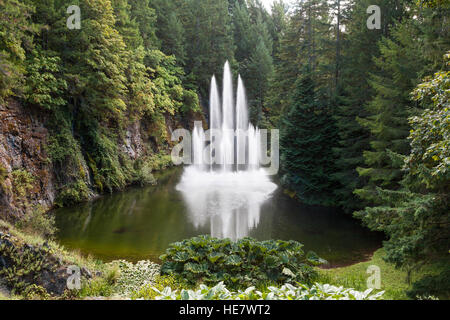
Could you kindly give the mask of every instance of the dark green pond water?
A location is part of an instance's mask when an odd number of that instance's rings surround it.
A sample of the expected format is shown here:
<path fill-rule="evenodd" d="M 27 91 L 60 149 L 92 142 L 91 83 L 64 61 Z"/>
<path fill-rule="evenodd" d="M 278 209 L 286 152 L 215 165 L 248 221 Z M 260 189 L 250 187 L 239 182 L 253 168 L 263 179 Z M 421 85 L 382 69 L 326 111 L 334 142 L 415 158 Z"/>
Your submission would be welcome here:
<path fill-rule="evenodd" d="M 145 188 L 133 188 L 124 192 L 104 197 L 92 202 L 79 205 L 75 207 L 55 210 L 57 225 L 59 229 L 58 237 L 61 244 L 70 249 L 78 249 L 85 254 L 89 254 L 104 261 L 119 259 L 126 259 L 132 261 L 147 259 L 158 261 L 158 257 L 163 253 L 170 243 L 203 234 L 236 238 L 248 236 L 261 240 L 271 239 L 296 240 L 305 245 L 305 251 L 312 250 L 330 262 L 330 266 L 346 265 L 364 260 L 372 253 L 381 246 L 382 237 L 360 226 L 359 222 L 338 211 L 330 209 L 304 206 L 286 196 L 279 188 L 251 214 L 237 210 L 230 214 L 198 217 L 192 210 L 192 205 L 187 197 L 175 188 L 181 179 L 182 168 L 177 168 L 157 174 L 159 185 Z"/>

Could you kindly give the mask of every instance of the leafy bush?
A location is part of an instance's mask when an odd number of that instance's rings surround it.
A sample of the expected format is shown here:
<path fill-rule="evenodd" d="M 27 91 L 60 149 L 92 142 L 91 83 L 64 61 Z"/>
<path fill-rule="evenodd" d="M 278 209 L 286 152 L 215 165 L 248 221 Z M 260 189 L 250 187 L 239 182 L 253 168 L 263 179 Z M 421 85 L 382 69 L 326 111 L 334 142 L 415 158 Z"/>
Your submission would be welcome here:
<path fill-rule="evenodd" d="M 149 283 L 144 285 L 138 290 L 131 292 L 131 298 L 135 299 L 154 300 L 160 294 L 157 292 L 163 291 L 167 287 L 178 290 L 181 290 L 186 287 L 187 284 L 183 283 L 183 280 L 175 277 L 176 276 L 162 276 L 158 275 Z"/>
<path fill-rule="evenodd" d="M 45 238 L 50 238 L 56 233 L 57 229 L 55 223 L 55 218 L 50 214 L 46 213 L 42 207 L 38 206 L 26 214 L 22 219 L 17 222 L 17 228 L 30 233 L 41 236 Z"/>
<path fill-rule="evenodd" d="M 54 272 L 57 265 L 51 259 L 51 250 L 48 246 L 34 247 L 27 244 L 16 245 L 7 234 L 0 235 L 0 256 L 3 260 L 0 260 L 0 278 L 4 280 L 7 286 L 12 289 L 12 294 L 23 294 L 28 295 L 35 291 L 36 285 L 40 276 L 44 271 L 49 272 Z"/>
<path fill-rule="evenodd" d="M 113 283 L 109 282 L 106 278 L 99 277 L 91 280 L 87 282 L 83 283 L 81 290 L 77 293 L 79 298 L 92 297 L 108 297 L 112 296 L 114 292 Z"/>
<path fill-rule="evenodd" d="M 166 287 L 163 291 L 153 288 L 158 294 L 155 299 L 158 300 L 378 300 L 382 299 L 384 292 L 372 294 L 373 289 L 369 289 L 363 292 L 356 291 L 352 289 L 344 289 L 344 287 L 337 287 L 326 284 L 322 285 L 317 283 L 310 287 L 303 285 L 296 287 L 290 284 L 284 284 L 281 288 L 273 287 L 269 287 L 263 292 L 256 290 L 255 287 L 249 287 L 243 291 L 233 292 L 228 290 L 222 282 L 212 288 L 205 285 L 200 285 L 200 289 L 195 291 L 189 290 L 173 291 L 170 287 Z"/>
<path fill-rule="evenodd" d="M 26 198 L 29 193 L 33 190 L 35 181 L 35 177 L 31 173 L 24 169 L 18 169 L 13 171 L 12 172 L 12 185 L 13 189 L 12 190 L 14 195 L 17 200 L 21 201 L 26 204 L 27 202 Z"/>
<path fill-rule="evenodd" d="M 65 187 L 58 195 L 57 200 L 56 198 L 55 204 L 61 207 L 68 206 L 88 200 L 90 196 L 90 191 L 86 183 L 82 180 L 78 180 L 78 181 Z"/>
<path fill-rule="evenodd" d="M 415 299 L 415 298 L 426 299 L 423 297 L 435 297 L 443 299 L 450 299 L 450 270 L 446 270 L 436 275 L 429 275 L 421 279 L 413 284 L 411 289 L 407 293 L 408 297 Z"/>
<path fill-rule="evenodd" d="M 81 290 L 76 291 L 75 297 L 81 298 L 90 297 L 97 297 L 101 296 L 104 297 L 108 297 L 112 296 L 115 292 L 115 287 L 120 277 L 120 270 L 118 266 L 114 264 L 110 264 L 105 267 L 102 275 L 87 281 L 83 281 Z"/>
<path fill-rule="evenodd" d="M 159 265 L 149 261 L 140 261 L 135 264 L 123 260 L 115 261 L 110 264 L 117 265 L 120 270 L 120 276 L 117 281 L 114 289 L 117 294 L 122 295 L 127 295 L 132 292 L 139 291 L 145 284 L 153 283 L 155 278 L 159 275 Z"/>
<path fill-rule="evenodd" d="M 40 48 L 32 51 L 31 56 L 27 64 L 27 75 L 25 93 L 26 101 L 30 104 L 48 110 L 54 110 L 59 107 L 66 105 L 67 101 L 62 97 L 67 89 L 67 83 L 61 76 L 61 72 L 62 66 L 60 57 L 49 51 L 41 50 Z"/>
<path fill-rule="evenodd" d="M 163 170 L 173 165 L 172 159 L 171 156 L 163 153 L 159 153 L 153 155 L 148 159 L 147 164 L 153 171 L 158 171 Z"/>
<path fill-rule="evenodd" d="M 180 275 L 190 283 L 203 282 L 207 284 L 215 284 L 222 281 L 228 286 L 235 287 L 255 285 L 268 282 L 283 283 L 289 281 L 299 281 L 309 283 L 316 273 L 312 266 L 325 262 L 313 253 L 304 254 L 302 249 L 303 245 L 295 241 L 268 240 L 260 242 L 250 238 L 246 238 L 233 242 L 229 239 L 217 239 L 206 236 L 200 236 L 172 244 L 160 258 L 163 262 L 161 269 L 161 275 Z"/>

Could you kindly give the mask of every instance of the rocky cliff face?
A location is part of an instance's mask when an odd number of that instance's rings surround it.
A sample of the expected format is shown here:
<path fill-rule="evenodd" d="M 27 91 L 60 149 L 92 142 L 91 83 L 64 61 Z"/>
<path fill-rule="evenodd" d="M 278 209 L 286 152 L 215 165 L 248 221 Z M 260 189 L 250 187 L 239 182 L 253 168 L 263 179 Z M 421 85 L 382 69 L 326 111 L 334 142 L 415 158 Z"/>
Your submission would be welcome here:
<path fill-rule="evenodd" d="M 55 198 L 55 187 L 52 166 L 46 154 L 45 147 L 48 136 L 48 130 L 43 126 L 44 120 L 38 114 L 34 114 L 25 110 L 15 101 L 10 101 L 4 105 L 0 105 L 0 217 L 19 216 L 25 212 L 26 208 L 35 205 L 40 205 L 46 208 L 51 206 Z"/>

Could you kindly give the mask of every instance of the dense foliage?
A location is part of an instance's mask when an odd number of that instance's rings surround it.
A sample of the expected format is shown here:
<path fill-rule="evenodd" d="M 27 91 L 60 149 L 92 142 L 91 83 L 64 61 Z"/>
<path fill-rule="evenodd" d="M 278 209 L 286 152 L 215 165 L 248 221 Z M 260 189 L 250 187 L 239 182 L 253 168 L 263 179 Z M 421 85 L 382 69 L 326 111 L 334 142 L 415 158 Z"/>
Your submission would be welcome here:
<path fill-rule="evenodd" d="M 450 192 L 448 181 L 450 164 L 449 156 L 450 130 L 449 95 L 450 71 L 440 71 L 431 78 L 429 77 L 414 90 L 414 99 L 421 102 L 424 108 L 421 115 L 410 118 L 410 123 L 412 128 L 409 138 L 411 146 L 411 153 L 406 159 L 390 151 L 392 158 L 399 158 L 400 168 L 405 172 L 401 188 L 397 190 L 378 188 L 376 194 L 382 206 L 370 207 L 356 214 L 371 228 L 385 232 L 389 236 L 389 240 L 385 244 L 387 260 L 397 265 L 406 267 L 409 272 L 446 255 L 450 246 L 450 214 L 449 210 Z M 446 60 L 450 58 L 447 53 Z"/>
<path fill-rule="evenodd" d="M 25 244 L 18 244 L 14 243 L 10 236 L 6 234 L 0 233 L 0 276 L 7 286 L 11 288 L 14 294 L 30 295 L 38 291 L 47 292 L 41 285 L 43 281 L 42 273 L 48 273 L 46 274 L 56 273 L 58 268 L 62 265 L 51 256 L 51 248 L 47 245 L 36 247 Z"/>
<path fill-rule="evenodd" d="M 309 283 L 315 274 L 313 266 L 324 262 L 312 252 L 305 254 L 300 243 L 293 241 L 259 241 L 249 238 L 245 238 L 234 242 L 229 239 L 217 239 L 206 236 L 200 236 L 172 244 L 160 258 L 163 262 L 161 269 L 161 274 L 173 274 L 180 275 L 189 282 L 194 284 L 201 280 L 207 284 L 215 284 L 221 281 L 231 287 L 240 287 L 260 284 L 266 282 L 283 283 L 287 281 L 300 281 L 304 283 Z"/>

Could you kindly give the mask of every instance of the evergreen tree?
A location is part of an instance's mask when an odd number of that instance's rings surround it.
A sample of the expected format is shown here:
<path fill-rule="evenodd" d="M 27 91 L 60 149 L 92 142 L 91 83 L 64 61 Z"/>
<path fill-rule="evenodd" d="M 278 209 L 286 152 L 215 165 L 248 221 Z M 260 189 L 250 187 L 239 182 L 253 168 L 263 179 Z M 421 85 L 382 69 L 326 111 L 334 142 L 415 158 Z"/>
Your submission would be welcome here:
<path fill-rule="evenodd" d="M 265 118 L 264 106 L 270 79 L 273 71 L 272 52 L 272 37 L 269 32 L 267 24 L 263 19 L 265 12 L 259 1 L 255 2 L 250 2 L 249 7 L 245 3 L 240 5 L 237 1 L 233 11 L 234 41 L 236 46 L 235 57 L 239 65 L 239 72 L 246 82 L 247 96 L 249 104 L 250 115 L 250 119 L 253 124 L 266 127 Z"/>
<path fill-rule="evenodd" d="M 135 20 L 138 25 L 143 43 L 144 49 L 154 49 L 159 47 L 160 42 L 156 34 L 157 32 L 156 26 L 157 22 L 157 15 L 155 11 L 151 6 L 150 0 L 127 0 L 131 7 L 130 10 L 130 17 Z"/>
<path fill-rule="evenodd" d="M 357 120 L 357 118 L 365 118 L 368 114 L 365 106 L 375 94 L 375 90 L 369 83 L 369 75 L 377 73 L 378 67 L 373 61 L 374 57 L 379 57 L 380 53 L 378 43 L 383 36 L 389 39 L 390 35 L 389 25 L 393 24 L 404 15 L 404 8 L 397 6 L 390 0 L 375 2 L 368 0 L 361 1 L 351 1 L 343 11 L 342 22 L 345 26 L 346 31 L 341 40 L 342 44 L 341 48 L 339 85 L 337 89 L 335 100 L 337 105 L 334 112 L 338 130 L 338 145 L 334 150 L 338 170 L 333 176 L 338 186 L 334 192 L 339 205 L 347 212 L 352 212 L 357 209 L 361 209 L 363 205 L 361 199 L 353 194 L 354 190 L 362 187 L 365 183 L 366 177 L 360 177 L 356 169 L 364 164 L 363 150 L 368 150 L 370 134 Z M 381 30 L 369 30 L 366 25 L 367 15 L 366 10 L 372 3 L 381 6 L 383 16 Z"/>
<path fill-rule="evenodd" d="M 265 115 L 268 111 L 264 109 L 265 103 L 265 99 L 266 93 L 269 87 L 269 83 L 268 79 L 272 76 L 273 68 L 271 55 L 263 40 L 261 39 L 257 43 L 255 50 L 250 57 L 249 65 L 247 66 L 248 72 L 245 78 L 248 84 L 248 90 L 251 94 L 250 107 L 249 109 L 251 122 L 261 127 L 267 127 L 270 125 L 266 122 Z"/>
<path fill-rule="evenodd" d="M 179 64 L 184 67 L 186 59 L 186 51 L 184 29 L 182 22 L 181 22 L 177 8 L 180 4 L 179 1 L 151 0 L 150 2 L 150 6 L 155 9 L 157 17 L 157 36 L 160 41 L 160 50 L 169 55 L 175 55 Z"/>
<path fill-rule="evenodd" d="M 198 91 L 203 100 L 209 96 L 209 85 L 212 74 L 221 75 L 224 63 L 227 59 L 234 66 L 234 48 L 232 30 L 232 23 L 228 0 L 183 0 L 178 7 L 179 18 L 183 25 L 186 42 L 186 65 L 185 70 L 188 78 L 186 81 L 191 83 L 198 88 Z"/>
<path fill-rule="evenodd" d="M 329 105 L 330 94 L 329 89 L 334 71 L 329 68 L 332 61 L 329 56 L 331 40 L 330 35 L 331 31 L 330 26 L 331 20 L 329 14 L 329 7 L 327 2 L 322 0 L 309 0 L 307 1 L 299 1 L 295 3 L 293 11 L 289 19 L 286 29 L 283 33 L 280 42 L 279 52 L 276 59 L 275 72 L 273 77 L 270 82 L 270 88 L 268 94 L 268 105 L 270 109 L 270 116 L 271 120 L 275 126 L 281 115 L 286 112 L 290 102 L 291 93 L 295 90 L 295 84 L 300 74 L 300 71 L 307 66 L 311 71 L 311 75 L 316 84 L 317 90 L 323 101 L 324 105 Z"/>
<path fill-rule="evenodd" d="M 17 91 L 23 83 L 23 77 L 25 69 L 26 49 L 31 49 L 33 44 L 32 35 L 36 32 L 36 28 L 30 21 L 29 17 L 35 8 L 18 0 L 0 0 L 0 104 L 6 98 L 14 94 L 21 94 Z"/>
<path fill-rule="evenodd" d="M 302 31 L 303 21 L 303 17 L 296 12 L 287 19 L 286 25 L 280 37 L 278 53 L 274 59 L 274 72 L 269 84 L 269 88 L 267 96 L 267 103 L 270 110 L 270 120 L 273 126 L 277 127 L 281 124 L 280 120 L 282 115 L 288 111 L 291 96 L 295 86 L 295 82 L 298 78 L 300 73 L 301 64 L 299 54 L 299 35 Z"/>
<path fill-rule="evenodd" d="M 310 70 L 306 69 L 303 76 L 296 82 L 296 90 L 293 96 L 290 110 L 283 118 L 283 123 L 280 140 L 281 146 L 282 182 L 288 189 L 292 191 L 297 199 L 304 203 L 318 205 L 332 205 L 330 192 L 332 188 L 329 176 L 333 169 L 331 152 L 329 144 L 333 134 L 333 127 L 326 109 L 322 107 L 316 95 L 314 82 L 309 74 Z"/>
<path fill-rule="evenodd" d="M 288 8 L 286 4 L 282 0 L 278 0 L 273 2 L 271 13 L 272 22 L 271 25 L 272 26 L 271 31 L 273 42 L 273 51 L 272 55 L 275 65 L 278 61 L 278 57 L 280 50 L 280 41 L 284 31 L 285 31 L 287 23 L 287 18 L 286 16 Z"/>

